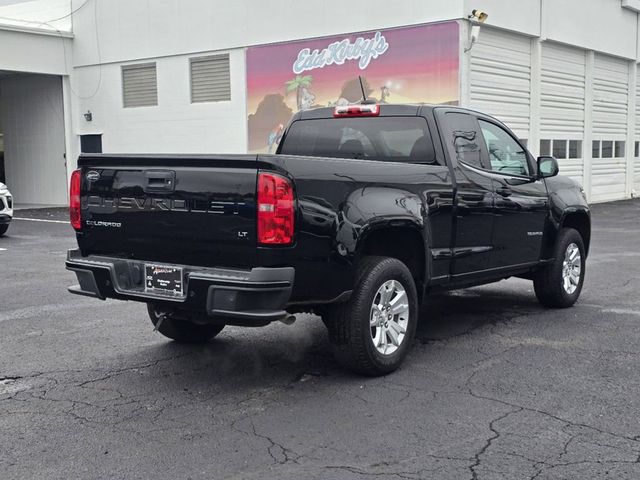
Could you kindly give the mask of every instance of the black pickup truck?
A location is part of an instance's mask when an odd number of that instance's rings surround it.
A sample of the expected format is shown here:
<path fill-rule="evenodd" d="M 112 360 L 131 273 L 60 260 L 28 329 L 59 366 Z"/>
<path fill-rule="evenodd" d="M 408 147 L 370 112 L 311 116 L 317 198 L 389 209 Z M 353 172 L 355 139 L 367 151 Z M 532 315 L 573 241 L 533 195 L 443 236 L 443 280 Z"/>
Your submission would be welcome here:
<path fill-rule="evenodd" d="M 420 305 L 431 292 L 480 285 L 514 276 L 533 280 L 538 299 L 547 307 L 569 307 L 578 299 L 583 283 L 590 238 L 590 212 L 580 185 L 558 175 L 558 163 L 551 157 L 534 158 L 507 127 L 490 116 L 457 107 L 365 104 L 305 111 L 294 115 L 274 155 L 82 155 L 71 181 L 70 208 L 79 248 L 68 252 L 66 267 L 76 273 L 80 284 L 69 288 L 73 294 L 146 302 L 152 323 L 165 336 L 179 341 L 196 342 L 211 340 L 226 325 L 263 326 L 278 320 L 289 323 L 297 312 L 313 312 L 323 317 L 336 358 L 349 369 L 374 376 L 396 370 L 412 344 Z"/>

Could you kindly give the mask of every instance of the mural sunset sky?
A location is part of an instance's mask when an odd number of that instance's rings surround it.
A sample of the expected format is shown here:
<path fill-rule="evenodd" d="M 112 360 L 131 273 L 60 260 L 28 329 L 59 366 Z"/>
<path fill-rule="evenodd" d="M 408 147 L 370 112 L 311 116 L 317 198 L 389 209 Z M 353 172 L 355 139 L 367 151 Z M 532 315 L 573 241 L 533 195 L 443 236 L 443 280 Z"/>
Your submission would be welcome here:
<path fill-rule="evenodd" d="M 380 99 L 383 85 L 388 88 L 387 103 L 438 103 L 457 102 L 459 93 L 459 28 L 455 22 L 380 30 L 388 45 L 387 51 L 372 59 L 365 69 L 359 69 L 358 59 L 345 61 L 343 65 L 334 64 L 301 72 L 300 76 L 311 76 L 312 80 L 307 89 L 314 97 L 313 106 L 326 106 L 339 100 L 343 84 L 361 75 L 368 83 L 372 91 L 370 97 Z M 366 39 L 373 38 L 377 31 L 370 31 L 315 39 L 253 47 L 247 50 L 247 75 L 248 115 L 255 114 L 259 105 L 268 95 L 279 94 L 285 96 L 286 105 L 294 112 L 298 110 L 295 91 L 286 93 L 286 83 L 296 77 L 292 66 L 303 48 L 323 50 L 331 43 L 348 39 L 353 43 L 358 36 Z M 256 125 L 249 121 L 250 138 Z M 260 129 L 260 135 L 264 135 L 265 127 Z"/>

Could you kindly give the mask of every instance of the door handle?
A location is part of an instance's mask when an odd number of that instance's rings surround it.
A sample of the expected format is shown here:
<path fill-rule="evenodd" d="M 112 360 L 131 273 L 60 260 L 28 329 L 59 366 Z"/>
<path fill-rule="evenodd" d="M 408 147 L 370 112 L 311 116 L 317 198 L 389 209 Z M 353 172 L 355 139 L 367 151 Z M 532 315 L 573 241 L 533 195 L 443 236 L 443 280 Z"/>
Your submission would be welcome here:
<path fill-rule="evenodd" d="M 501 187 L 497 189 L 497 193 L 503 197 L 507 197 L 512 195 L 512 191 L 509 187 L 503 186 L 501 186 Z"/>
<path fill-rule="evenodd" d="M 156 193 L 173 192 L 175 188 L 175 171 L 149 170 L 144 172 L 145 181 L 144 188 L 145 193 Z"/>

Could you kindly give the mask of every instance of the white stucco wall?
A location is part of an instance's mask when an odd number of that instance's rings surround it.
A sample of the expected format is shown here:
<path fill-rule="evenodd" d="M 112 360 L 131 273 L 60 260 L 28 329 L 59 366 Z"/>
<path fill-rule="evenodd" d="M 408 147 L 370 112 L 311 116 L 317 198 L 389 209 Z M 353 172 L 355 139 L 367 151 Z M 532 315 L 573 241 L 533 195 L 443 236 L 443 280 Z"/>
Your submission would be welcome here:
<path fill-rule="evenodd" d="M 72 60 L 72 40 L 70 34 L 37 33 L 26 30 L 20 30 L 20 27 L 0 27 L 0 70 L 62 75 L 67 74 L 70 69 Z"/>
<path fill-rule="evenodd" d="M 268 1 L 244 0 L 213 1 L 209 0 L 186 0 L 179 2 L 151 2 L 144 0 L 110 0 L 108 4 L 99 2 L 97 11 L 100 52 L 96 49 L 94 21 L 96 0 L 90 0 L 93 4 L 81 9 L 74 17 L 74 59 L 77 66 L 106 62 L 117 62 L 141 58 L 237 48 L 246 46 L 366 30 L 431 22 L 459 18 L 463 15 L 463 0 L 403 0 L 391 3 L 387 0 L 311 0 L 303 2 L 295 0 L 272 0 Z M 74 9 L 86 0 L 73 0 Z"/>
<path fill-rule="evenodd" d="M 121 64 L 111 64 L 100 66 L 77 68 L 71 82 L 75 93 L 71 95 L 73 106 L 73 130 L 77 135 L 96 133 L 103 134 L 103 151 L 111 153 L 142 153 L 146 152 L 165 153 L 243 153 L 246 148 L 246 99 L 244 49 L 223 52 L 230 54 L 231 78 L 231 101 L 192 104 L 190 100 L 189 67 L 189 56 L 184 55 L 159 58 L 156 62 L 158 85 L 158 106 L 123 108 L 122 93 Z M 82 114 L 89 110 L 93 113 L 93 122 L 87 122 Z"/>
<path fill-rule="evenodd" d="M 244 153 L 247 147 L 246 83 L 244 50 L 246 46 L 377 28 L 430 22 L 462 16 L 463 0 L 438 2 L 437 8 L 422 0 L 404 0 L 391 7 L 385 0 L 355 0 L 347 2 L 332 0 L 307 2 L 303 5 L 293 0 L 213 2 L 209 0 L 188 0 L 179 4 L 172 2 L 148 2 L 140 0 L 111 0 L 108 9 L 104 3 L 93 1 L 74 15 L 74 66 L 71 78 L 71 100 L 73 116 L 74 149 L 78 142 L 77 135 L 88 133 L 102 133 L 104 152 L 211 153 Z M 232 100 L 228 102 L 190 104 L 189 57 L 212 53 L 230 53 Z M 121 65 L 138 61 L 156 61 L 158 81 L 158 106 L 126 109 L 122 105 Z M 81 115 L 90 109 L 94 120 L 87 123 Z"/>

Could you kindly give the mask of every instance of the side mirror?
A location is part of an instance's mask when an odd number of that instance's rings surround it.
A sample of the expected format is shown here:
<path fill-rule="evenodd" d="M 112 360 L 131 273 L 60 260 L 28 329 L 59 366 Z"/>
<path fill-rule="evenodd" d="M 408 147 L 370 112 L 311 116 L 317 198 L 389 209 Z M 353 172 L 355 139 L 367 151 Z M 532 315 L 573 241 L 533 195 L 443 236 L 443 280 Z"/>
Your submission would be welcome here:
<path fill-rule="evenodd" d="M 538 172 L 539 178 L 545 178 L 552 177 L 558 175 L 559 171 L 559 166 L 557 161 L 554 157 L 548 156 L 542 156 L 537 159 Z"/>

